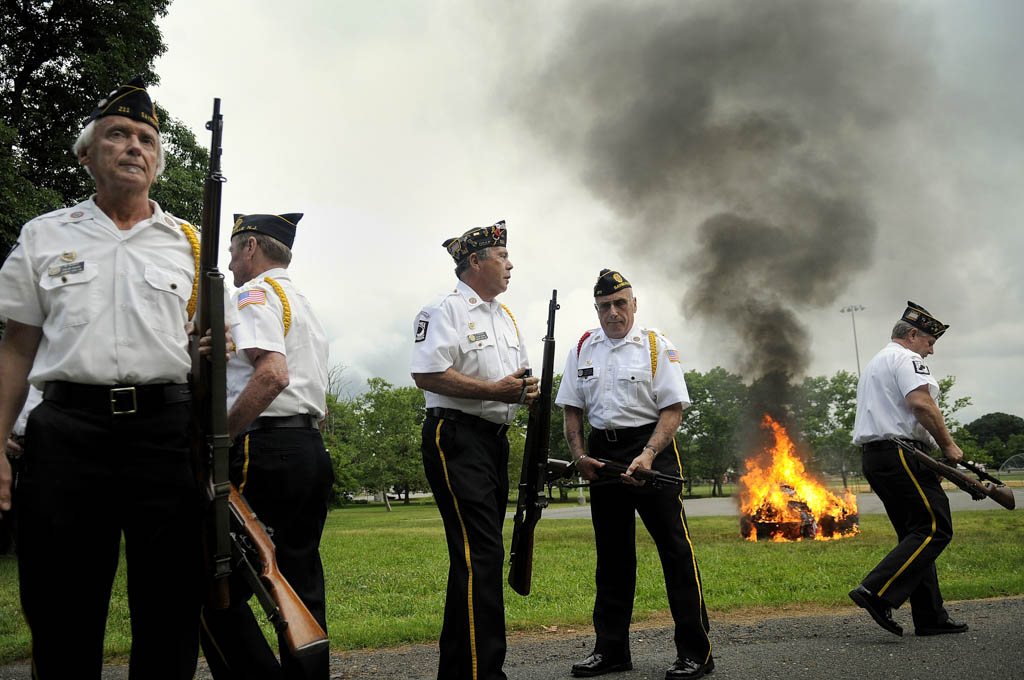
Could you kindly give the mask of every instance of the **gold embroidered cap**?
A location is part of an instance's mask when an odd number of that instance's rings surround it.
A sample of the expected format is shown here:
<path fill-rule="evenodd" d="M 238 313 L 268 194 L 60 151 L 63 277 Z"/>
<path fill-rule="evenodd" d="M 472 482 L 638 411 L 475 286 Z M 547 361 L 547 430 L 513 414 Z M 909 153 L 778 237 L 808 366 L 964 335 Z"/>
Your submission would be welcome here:
<path fill-rule="evenodd" d="M 619 272 L 605 268 L 601 270 L 597 281 L 594 287 L 594 297 L 609 295 L 623 289 L 631 287 L 630 282 L 623 277 Z"/>
<path fill-rule="evenodd" d="M 87 123 L 109 115 L 121 115 L 148 124 L 159 132 L 160 126 L 154 105 L 148 94 L 145 83 L 141 77 L 136 77 L 127 83 L 110 92 L 106 97 L 99 101 L 96 107 L 90 115 Z"/>

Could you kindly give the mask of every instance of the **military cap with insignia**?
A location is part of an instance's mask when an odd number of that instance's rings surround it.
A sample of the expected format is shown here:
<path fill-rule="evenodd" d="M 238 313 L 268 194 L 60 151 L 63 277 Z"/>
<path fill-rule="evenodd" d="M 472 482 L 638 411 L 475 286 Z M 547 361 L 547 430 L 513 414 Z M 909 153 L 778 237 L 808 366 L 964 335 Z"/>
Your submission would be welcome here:
<path fill-rule="evenodd" d="M 281 215 L 259 214 L 242 215 L 238 214 L 234 215 L 235 222 L 231 233 L 232 237 L 239 234 L 256 233 L 264 234 L 280 242 L 291 250 L 296 231 L 296 225 L 303 216 L 303 213 L 287 213 Z"/>
<path fill-rule="evenodd" d="M 91 122 L 103 117 L 111 115 L 119 115 L 143 122 L 150 125 L 159 132 L 160 126 L 156 113 L 155 107 L 146 89 L 146 85 L 141 77 L 136 77 L 127 83 L 110 92 L 107 96 L 99 102 L 88 118 L 87 122 Z"/>
<path fill-rule="evenodd" d="M 901 319 L 917 329 L 935 337 L 937 340 L 949 327 L 949 325 L 945 325 L 936 319 L 922 306 L 908 300 L 907 307 L 902 316 Z"/>
<path fill-rule="evenodd" d="M 501 220 L 492 225 L 468 230 L 462 236 L 445 240 L 442 244 L 457 263 L 472 253 L 492 247 L 505 247 L 507 240 L 507 233 L 505 227 L 505 221 Z"/>
<path fill-rule="evenodd" d="M 600 271 L 598 279 L 594 287 L 594 296 L 598 297 L 612 294 L 620 290 L 631 287 L 630 282 L 623 277 L 619 272 L 605 268 Z"/>

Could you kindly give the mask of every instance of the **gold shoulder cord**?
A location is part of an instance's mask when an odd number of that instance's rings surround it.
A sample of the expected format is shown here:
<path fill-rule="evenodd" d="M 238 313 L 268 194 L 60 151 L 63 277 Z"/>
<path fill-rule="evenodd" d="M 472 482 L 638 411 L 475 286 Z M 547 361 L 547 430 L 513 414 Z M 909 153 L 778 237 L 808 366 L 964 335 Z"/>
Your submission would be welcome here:
<path fill-rule="evenodd" d="M 652 367 L 651 372 L 652 379 L 654 378 L 657 367 L 657 353 L 658 355 L 656 335 L 652 330 L 648 335 L 649 341 Z"/>
<path fill-rule="evenodd" d="M 195 268 L 195 274 L 190 298 L 187 304 L 187 315 L 191 320 L 195 312 L 200 274 L 200 242 L 193 226 L 183 222 L 180 227 L 190 244 L 194 258 Z"/>
<path fill-rule="evenodd" d="M 284 326 L 284 334 L 286 337 L 290 329 L 291 319 L 291 311 L 289 302 L 282 286 L 275 280 L 266 276 L 263 280 L 269 284 L 273 289 L 282 302 L 283 310 L 282 319 Z"/>
<path fill-rule="evenodd" d="M 501 304 L 501 308 L 506 312 L 512 321 L 516 331 L 518 337 L 521 339 L 516 321 L 514 317 L 508 308 L 503 304 Z"/>

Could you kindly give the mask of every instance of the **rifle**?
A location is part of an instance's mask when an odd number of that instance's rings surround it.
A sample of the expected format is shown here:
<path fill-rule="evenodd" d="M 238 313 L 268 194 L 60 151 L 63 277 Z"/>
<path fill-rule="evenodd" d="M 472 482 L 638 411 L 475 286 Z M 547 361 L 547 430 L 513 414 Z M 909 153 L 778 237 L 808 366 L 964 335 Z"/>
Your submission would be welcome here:
<path fill-rule="evenodd" d="M 230 488 L 229 500 L 232 518 L 231 536 L 234 548 L 235 562 L 259 601 L 275 630 L 284 636 L 287 645 L 296 656 L 320 652 L 329 642 L 323 629 L 280 572 L 276 562 L 274 544 L 269 535 L 270 530 L 257 518 L 246 501 L 232 484 Z"/>
<path fill-rule="evenodd" d="M 555 314 L 559 307 L 557 303 L 557 290 L 553 290 L 548 309 L 547 333 L 543 340 L 544 347 L 539 395 L 530 408 L 523 462 L 518 490 L 517 506 L 513 523 L 513 533 L 510 551 L 510 567 L 508 581 L 514 591 L 524 596 L 529 594 L 531 587 L 535 528 L 547 503 L 544 491 L 549 447 L 554 353 L 555 345 L 554 332 Z"/>
<path fill-rule="evenodd" d="M 682 478 L 669 475 L 653 470 L 638 468 L 631 474 L 636 479 L 644 481 L 648 485 L 654 488 L 666 488 L 670 487 L 681 489 L 684 481 Z M 570 479 L 576 472 L 576 463 L 555 459 L 549 459 L 547 466 L 547 482 L 556 483 L 561 479 Z M 621 476 L 627 471 L 629 466 L 625 464 L 605 459 L 595 458 L 597 462 L 605 464 L 596 470 L 599 477 L 605 478 L 595 483 L 602 483 L 622 481 Z M 571 487 L 580 486 L 587 486 L 587 484 L 563 484 L 559 486 Z"/>
<path fill-rule="evenodd" d="M 932 457 L 917 448 L 913 443 L 897 437 L 890 437 L 890 440 L 896 443 L 902 448 L 913 452 L 919 461 L 969 494 L 975 501 L 988 497 L 1009 510 L 1013 510 L 1015 506 L 1015 499 L 1012 491 L 996 478 L 979 469 L 970 462 L 962 460 L 960 464 L 974 472 L 979 478 L 991 480 L 995 484 L 974 479 L 964 474 L 955 468 Z"/>
<path fill-rule="evenodd" d="M 222 176 L 220 162 L 223 124 L 219 99 L 214 99 L 212 119 L 205 126 L 212 132 L 209 171 L 205 181 L 204 192 L 196 318 L 196 334 L 191 337 L 193 369 L 190 379 L 193 393 L 193 453 L 206 503 L 203 527 L 209 574 L 212 580 L 209 601 L 216 608 L 226 608 L 230 602 L 228 579 L 233 565 L 241 570 L 271 622 L 296 654 L 316 652 L 328 643 L 327 636 L 277 568 L 273 544 L 267 530 L 229 481 L 228 456 L 231 444 L 227 425 L 226 350 L 224 300 L 224 278 L 217 268 Z M 198 355 L 199 339 L 206 329 L 211 329 L 211 354 L 204 359 Z"/>
<path fill-rule="evenodd" d="M 224 298 L 224 279 L 217 267 L 221 193 L 224 180 L 220 165 L 223 119 L 220 113 L 220 99 L 214 99 L 212 119 L 205 125 L 212 133 L 208 173 L 205 179 L 201 228 L 195 333 L 190 337 L 192 368 L 190 379 L 192 394 L 192 449 L 198 479 L 205 503 L 203 522 L 204 544 L 208 574 L 211 580 L 209 599 L 213 607 L 224 608 L 229 605 L 228 577 L 231 571 L 231 551 L 228 500 L 230 485 L 228 477 L 228 454 L 231 444 L 227 428 L 226 353 Z M 211 329 L 211 353 L 207 358 L 199 355 L 200 339 L 207 329 Z"/>

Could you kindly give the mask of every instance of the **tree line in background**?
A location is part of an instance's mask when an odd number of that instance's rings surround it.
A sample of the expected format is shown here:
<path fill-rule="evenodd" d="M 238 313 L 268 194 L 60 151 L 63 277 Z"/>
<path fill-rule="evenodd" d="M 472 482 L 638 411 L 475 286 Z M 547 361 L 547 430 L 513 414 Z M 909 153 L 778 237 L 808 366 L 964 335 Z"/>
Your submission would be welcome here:
<path fill-rule="evenodd" d="M 423 392 L 412 386 L 395 387 L 379 377 L 370 379 L 365 393 L 341 399 L 336 396 L 341 390 L 343 367 L 333 367 L 324 437 L 334 463 L 336 499 L 340 504 L 360 493 L 370 493 L 388 503 L 428 489 L 420 457 L 420 432 L 424 418 Z M 718 366 L 706 372 L 688 371 L 685 376 L 692 402 L 675 437 L 688 486 L 698 482 L 712 485 L 712 495 L 724 495 L 723 484 L 734 482 L 745 471 L 744 460 L 765 443 L 760 427 L 763 381 L 746 384 L 740 376 Z M 860 475 L 860 450 L 850 442 L 856 411 L 857 376 L 841 370 L 832 376 L 806 377 L 801 384 L 787 386 L 785 403 L 773 403 L 773 417 L 782 420 L 810 472 L 838 476 L 846 486 L 851 475 Z M 1024 418 L 992 412 L 962 426 L 955 414 L 971 403 L 970 397 L 952 397 L 956 377 L 941 378 L 938 405 L 966 458 L 996 468 L 1015 454 L 1024 454 Z M 509 471 L 513 496 L 521 469 L 528 411 L 521 408 L 509 431 L 510 450 Z M 571 459 L 563 433 L 563 409 L 552 407 L 550 458 Z M 562 375 L 555 375 L 553 390 L 556 394 Z M 559 489 L 563 500 L 569 495 L 567 489 Z"/>
<path fill-rule="evenodd" d="M 70 148 L 100 97 L 139 74 L 150 86 L 160 82 L 152 62 L 167 50 L 156 20 L 166 15 L 171 0 L 49 0 L 4 0 L 0 20 L 0 245 L 5 253 L 13 245 L 23 224 L 38 215 L 80 202 L 92 193 L 92 183 L 86 172 L 79 168 Z M 195 224 L 199 220 L 208 155 L 189 128 L 157 104 L 167 168 L 153 186 L 149 195 L 166 211 Z"/>

